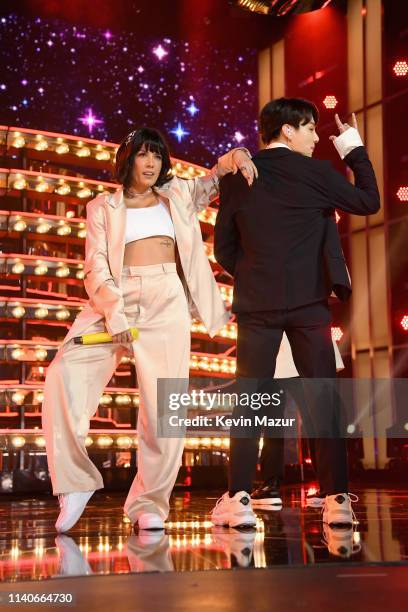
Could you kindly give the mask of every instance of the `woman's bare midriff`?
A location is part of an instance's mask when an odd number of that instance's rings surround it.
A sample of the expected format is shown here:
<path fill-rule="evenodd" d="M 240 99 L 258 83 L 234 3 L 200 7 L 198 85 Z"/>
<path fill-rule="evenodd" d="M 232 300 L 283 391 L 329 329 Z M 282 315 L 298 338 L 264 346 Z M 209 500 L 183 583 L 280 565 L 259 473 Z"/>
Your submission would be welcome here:
<path fill-rule="evenodd" d="M 165 263 L 175 263 L 175 244 L 172 238 L 165 236 L 154 236 L 134 241 L 129 243 L 125 246 L 124 261 L 124 266 L 141 266 Z"/>

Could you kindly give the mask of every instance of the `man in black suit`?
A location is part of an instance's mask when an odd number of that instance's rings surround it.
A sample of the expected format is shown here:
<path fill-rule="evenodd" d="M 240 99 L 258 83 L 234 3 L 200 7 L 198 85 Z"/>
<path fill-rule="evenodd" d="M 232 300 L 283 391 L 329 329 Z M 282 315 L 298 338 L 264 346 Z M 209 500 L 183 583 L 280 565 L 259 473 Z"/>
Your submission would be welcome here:
<path fill-rule="evenodd" d="M 303 379 L 333 379 L 337 376 L 331 333 L 331 315 L 327 300 L 336 286 L 324 260 L 327 246 L 328 219 L 336 208 L 352 214 L 369 215 L 379 211 L 380 201 L 374 172 L 358 132 L 356 120 L 353 114 L 353 127 L 342 123 L 336 114 L 340 135 L 330 137 L 341 156 L 355 174 L 354 186 L 328 162 L 312 159 L 313 151 L 319 139 L 316 132 L 318 112 L 314 104 L 302 99 L 280 98 L 267 104 L 260 114 L 260 132 L 266 147 L 252 158 L 260 176 L 250 189 L 242 175 L 229 175 L 220 182 L 220 209 L 216 220 L 214 250 L 216 259 L 234 278 L 234 296 L 232 310 L 236 313 L 238 326 L 237 353 L 237 376 L 243 385 L 255 379 L 259 382 L 274 378 L 276 358 L 284 330 L 288 336 L 296 368 Z M 218 502 L 212 513 L 212 522 L 231 526 L 254 525 L 255 521 L 248 492 L 252 487 L 258 452 L 258 438 L 232 436 L 230 445 L 229 490 Z M 316 438 L 315 443 L 317 470 L 320 487 L 326 494 L 323 521 L 329 524 L 350 524 L 353 519 L 348 489 L 346 442 L 342 436 Z M 344 267 L 344 259 L 341 253 L 339 262 L 331 261 L 329 268 L 339 275 Z M 329 416 L 334 408 L 330 405 L 327 409 Z"/>

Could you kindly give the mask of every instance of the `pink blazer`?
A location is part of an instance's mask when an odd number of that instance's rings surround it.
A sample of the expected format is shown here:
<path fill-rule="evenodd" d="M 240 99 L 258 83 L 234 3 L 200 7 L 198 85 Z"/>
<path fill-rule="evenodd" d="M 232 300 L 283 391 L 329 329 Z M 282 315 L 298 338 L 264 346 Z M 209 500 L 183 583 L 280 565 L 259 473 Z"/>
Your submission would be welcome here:
<path fill-rule="evenodd" d="M 129 326 L 124 311 L 121 281 L 125 244 L 126 207 L 123 198 L 123 190 L 121 186 L 114 194 L 101 194 L 87 204 L 87 229 L 84 274 L 84 283 L 89 299 L 84 308 L 75 320 L 63 343 L 67 342 L 74 336 L 80 335 L 95 322 L 103 318 L 108 332 L 113 335 L 126 330 Z M 200 226 L 197 213 L 208 205 L 216 196 L 218 189 L 218 182 L 213 172 L 209 175 L 193 179 L 181 179 L 176 176 L 156 191 L 168 206 L 173 222 L 185 289 L 190 308 L 191 315 L 200 320 L 205 326 L 210 336 L 214 336 L 218 330 L 222 328 L 229 319 L 229 314 L 222 299 L 204 248 Z M 232 150 L 218 159 L 218 167 L 223 175 L 232 171 Z"/>

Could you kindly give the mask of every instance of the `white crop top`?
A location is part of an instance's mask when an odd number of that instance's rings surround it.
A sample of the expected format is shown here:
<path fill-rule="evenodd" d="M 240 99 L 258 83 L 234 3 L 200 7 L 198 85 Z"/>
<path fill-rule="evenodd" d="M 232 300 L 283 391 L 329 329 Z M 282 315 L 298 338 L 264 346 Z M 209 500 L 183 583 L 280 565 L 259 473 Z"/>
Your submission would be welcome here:
<path fill-rule="evenodd" d="M 154 206 L 139 208 L 127 208 L 126 213 L 126 221 L 125 244 L 137 240 L 153 236 L 167 236 L 175 240 L 175 235 L 173 223 L 167 207 L 161 202 Z"/>

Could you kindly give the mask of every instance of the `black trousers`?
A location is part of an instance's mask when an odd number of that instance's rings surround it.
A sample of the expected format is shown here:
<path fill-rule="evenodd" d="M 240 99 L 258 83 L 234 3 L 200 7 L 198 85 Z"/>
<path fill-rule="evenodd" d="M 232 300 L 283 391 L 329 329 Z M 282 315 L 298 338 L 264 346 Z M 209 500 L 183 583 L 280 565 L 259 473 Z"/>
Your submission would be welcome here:
<path fill-rule="evenodd" d="M 287 334 L 296 368 L 303 379 L 336 379 L 336 366 L 331 334 L 331 314 L 327 302 L 323 301 L 293 309 L 278 311 L 260 311 L 249 313 L 238 313 L 237 318 L 238 328 L 237 351 L 237 382 L 241 392 L 267 391 L 272 392 L 282 381 L 273 378 L 275 372 L 276 360 L 284 331 Z M 316 388 L 309 384 L 306 388 L 305 397 L 308 408 L 309 430 L 312 426 L 317 433 L 322 431 L 321 419 L 325 421 L 323 429 L 326 437 L 315 437 L 316 467 L 320 489 L 329 494 L 348 491 L 346 439 L 340 435 L 341 427 L 334 403 L 330 394 L 322 398 L 315 393 Z M 251 491 L 255 474 L 261 430 L 257 433 L 251 432 L 251 437 L 244 437 L 231 427 L 229 471 L 229 489 L 231 493 L 242 490 Z M 248 416 L 249 410 L 236 405 L 233 412 L 233 417 Z M 274 413 L 279 417 L 279 411 Z"/>
<path fill-rule="evenodd" d="M 260 479 L 262 483 L 281 483 L 284 478 L 284 459 L 285 439 L 282 437 L 276 437 L 272 431 L 267 428 L 263 432 L 263 444 L 259 462 L 260 464 Z M 293 384 L 290 388 L 291 395 L 303 419 L 302 426 L 302 430 L 303 434 L 308 433 L 307 422 L 305 422 L 305 416 L 307 416 L 307 411 L 305 405 L 305 398 L 301 384 Z M 315 468 L 316 463 L 314 443 L 314 437 L 309 437 L 308 444 L 313 468 Z"/>
<path fill-rule="evenodd" d="M 285 441 L 283 437 L 278 437 L 269 434 L 268 430 L 264 430 L 262 451 L 260 457 L 260 479 L 262 483 L 282 482 L 284 478 L 284 445 Z M 290 391 L 300 414 L 302 415 L 302 433 L 308 435 L 313 436 L 313 427 L 309 430 L 310 424 L 307 420 L 307 408 L 305 405 L 306 401 L 302 386 L 296 383 L 291 386 Z M 309 451 L 313 469 L 317 469 L 316 468 L 315 437 L 308 437 L 308 443 Z"/>

